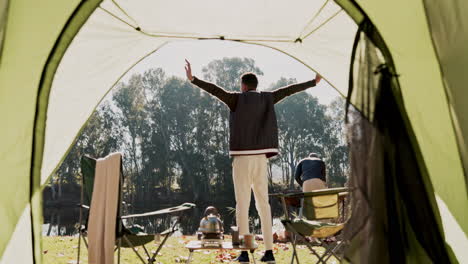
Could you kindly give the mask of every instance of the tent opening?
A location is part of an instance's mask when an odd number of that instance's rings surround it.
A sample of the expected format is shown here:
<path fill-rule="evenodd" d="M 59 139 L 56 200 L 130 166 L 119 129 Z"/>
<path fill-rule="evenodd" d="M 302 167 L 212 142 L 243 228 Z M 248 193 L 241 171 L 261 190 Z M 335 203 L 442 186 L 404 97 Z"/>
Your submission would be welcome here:
<path fill-rule="evenodd" d="M 47 181 L 44 190 L 44 246 L 48 247 L 57 239 L 53 235 L 75 235 L 78 209 L 69 205 L 79 203 L 80 155 L 102 157 L 116 150 L 124 153 L 124 170 L 127 178 L 124 191 L 124 201 L 132 206 L 126 207 L 127 213 L 146 212 L 189 201 L 198 204 L 193 216 L 181 223 L 181 232 L 185 235 L 191 235 L 196 231 L 204 208 L 209 205 L 215 205 L 222 213 L 226 231 L 235 223 L 232 209 L 235 205 L 230 159 L 227 153 L 228 109 L 221 103 L 188 82 L 183 71 L 183 59 L 188 58 L 192 62 L 194 73 L 201 78 L 215 83 L 231 91 L 239 91 L 239 76 L 245 72 L 255 72 L 259 79 L 259 90 L 266 91 L 315 78 L 315 73 L 300 62 L 287 55 L 266 47 L 226 41 L 213 40 L 209 41 L 182 41 L 168 44 L 133 67 L 104 98 L 86 123 L 59 167 Z M 330 188 L 344 186 L 347 180 L 348 168 L 348 155 L 344 129 L 345 99 L 325 81 L 317 86 L 285 99 L 275 107 L 279 124 L 281 156 L 270 161 L 268 177 L 270 193 L 288 190 L 301 190 L 294 179 L 295 165 L 312 152 L 320 153 L 327 166 L 327 183 Z M 154 219 L 148 221 L 129 223 L 142 225 L 147 233 L 161 232 L 172 219 Z M 281 206 L 278 200 L 271 200 L 276 233 L 282 232 L 281 217 Z M 252 202 L 253 231 L 260 233 L 260 224 Z M 45 258 L 49 259 L 54 256 L 53 252 Z"/>

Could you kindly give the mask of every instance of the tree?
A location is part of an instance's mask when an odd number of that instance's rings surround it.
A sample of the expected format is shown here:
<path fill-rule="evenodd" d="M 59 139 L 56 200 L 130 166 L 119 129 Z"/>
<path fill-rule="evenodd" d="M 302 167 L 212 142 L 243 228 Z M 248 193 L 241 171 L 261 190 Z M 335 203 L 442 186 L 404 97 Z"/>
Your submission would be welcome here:
<path fill-rule="evenodd" d="M 326 106 L 320 104 L 316 98 L 305 92 L 301 92 L 285 99 L 276 105 L 279 132 L 280 150 L 281 154 L 276 161 L 282 163 L 289 169 L 282 172 L 286 175 L 284 183 L 292 190 L 294 187 L 294 174 L 296 165 L 302 158 L 307 157 L 310 152 L 318 152 L 323 154 L 329 144 L 333 141 L 333 137 L 326 131 L 330 130 L 331 123 L 329 118 L 326 114 Z M 270 90 L 298 82 L 294 79 L 290 79 L 282 78 L 270 87 Z"/>
<path fill-rule="evenodd" d="M 329 132 L 335 140 L 332 145 L 329 146 L 327 155 L 328 161 L 327 165 L 328 171 L 328 177 L 329 185 L 332 187 L 344 186 L 347 181 L 347 176 L 349 173 L 349 151 L 346 138 L 346 129 L 344 121 L 345 115 L 345 99 L 338 97 L 329 104 L 327 112 L 330 117 L 331 123 L 331 128 Z"/>
<path fill-rule="evenodd" d="M 204 79 L 213 82 L 226 89 L 230 91 L 239 91 L 240 87 L 240 76 L 247 72 L 252 72 L 258 75 L 263 75 L 263 72 L 256 65 L 254 60 L 250 58 L 237 58 L 239 57 L 227 58 L 226 57 L 220 60 L 215 60 L 211 62 L 205 67 L 204 66 L 202 70 Z"/>

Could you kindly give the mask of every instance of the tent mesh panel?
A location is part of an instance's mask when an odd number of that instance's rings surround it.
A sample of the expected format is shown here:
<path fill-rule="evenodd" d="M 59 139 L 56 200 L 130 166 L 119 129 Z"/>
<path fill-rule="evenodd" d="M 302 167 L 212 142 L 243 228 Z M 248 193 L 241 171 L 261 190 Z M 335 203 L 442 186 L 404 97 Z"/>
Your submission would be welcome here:
<path fill-rule="evenodd" d="M 369 33 L 373 26 L 361 25 L 361 30 L 356 37 L 351 73 L 350 92 L 348 98 L 360 111 L 348 108 L 347 114 L 348 126 L 348 139 L 350 146 L 350 160 L 351 172 L 350 179 L 352 215 L 344 231 L 346 239 L 351 241 L 345 257 L 353 263 L 407 263 L 411 262 L 424 263 L 451 263 L 448 254 L 433 207 L 434 195 L 424 167 L 417 159 L 418 151 L 411 142 L 412 131 L 407 121 L 398 88 L 397 78 L 385 63 L 384 56 L 367 36 L 376 35 Z"/>

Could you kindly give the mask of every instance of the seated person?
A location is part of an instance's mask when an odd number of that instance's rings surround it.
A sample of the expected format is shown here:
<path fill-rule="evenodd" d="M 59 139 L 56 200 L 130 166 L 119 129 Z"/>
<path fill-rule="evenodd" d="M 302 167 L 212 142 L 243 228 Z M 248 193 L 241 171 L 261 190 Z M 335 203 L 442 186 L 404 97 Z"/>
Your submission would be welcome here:
<path fill-rule="evenodd" d="M 309 192 L 314 190 L 323 189 L 327 188 L 326 181 L 326 167 L 324 162 L 317 153 L 311 153 L 308 158 L 305 158 L 299 162 L 299 163 L 296 167 L 295 175 L 295 179 L 302 188 L 303 192 Z"/>
<path fill-rule="evenodd" d="M 328 188 L 326 184 L 326 166 L 324 162 L 317 153 L 312 153 L 306 158 L 302 159 L 296 167 L 295 175 L 295 179 L 302 188 L 302 192 L 308 192 L 316 190 Z M 320 244 L 320 242 L 317 238 L 311 237 L 306 238 L 311 242 Z"/>

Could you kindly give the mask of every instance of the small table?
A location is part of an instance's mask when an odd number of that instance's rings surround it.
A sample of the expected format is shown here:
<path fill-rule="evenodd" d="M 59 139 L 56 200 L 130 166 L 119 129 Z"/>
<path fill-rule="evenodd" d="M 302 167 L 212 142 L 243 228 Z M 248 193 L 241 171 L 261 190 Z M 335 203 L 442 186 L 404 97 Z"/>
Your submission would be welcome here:
<path fill-rule="evenodd" d="M 254 247 L 250 248 L 246 247 L 243 245 L 232 245 L 232 242 L 222 242 L 222 243 L 221 247 L 211 246 L 202 246 L 202 244 L 200 240 L 195 240 L 191 241 L 185 246 L 190 252 L 189 256 L 186 263 L 189 264 L 191 260 L 194 251 L 197 250 L 221 250 L 219 249 L 228 250 L 235 250 L 248 251 L 251 253 L 253 260 L 254 263 L 256 263 L 255 259 L 254 252 L 258 247 L 259 246 L 255 243 L 254 242 Z"/>

